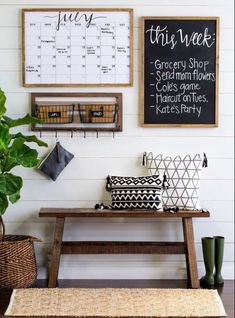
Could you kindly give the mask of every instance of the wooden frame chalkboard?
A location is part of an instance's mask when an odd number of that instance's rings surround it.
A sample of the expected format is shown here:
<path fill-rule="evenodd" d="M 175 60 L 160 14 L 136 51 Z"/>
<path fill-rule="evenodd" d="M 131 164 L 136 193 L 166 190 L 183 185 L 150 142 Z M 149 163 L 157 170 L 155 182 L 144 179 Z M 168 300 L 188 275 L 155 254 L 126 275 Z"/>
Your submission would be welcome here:
<path fill-rule="evenodd" d="M 22 44 L 23 52 L 22 56 L 23 72 L 23 86 L 27 87 L 50 86 L 133 86 L 133 9 L 123 8 L 44 8 L 40 9 L 22 9 L 22 22 L 23 28 Z"/>
<path fill-rule="evenodd" d="M 142 65 L 140 97 L 143 117 L 142 122 L 142 126 L 149 127 L 218 127 L 218 76 L 219 54 L 219 17 L 142 17 L 141 23 L 142 33 L 142 50 L 141 65 Z"/>

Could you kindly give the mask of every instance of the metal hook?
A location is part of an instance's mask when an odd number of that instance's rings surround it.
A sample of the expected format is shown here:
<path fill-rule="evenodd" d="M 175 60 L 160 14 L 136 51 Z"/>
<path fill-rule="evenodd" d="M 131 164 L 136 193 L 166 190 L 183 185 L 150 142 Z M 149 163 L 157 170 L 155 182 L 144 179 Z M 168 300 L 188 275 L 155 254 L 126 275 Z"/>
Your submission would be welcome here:
<path fill-rule="evenodd" d="M 98 130 L 96 130 L 96 136 L 98 139 L 98 134 L 99 136 Z"/>
<path fill-rule="evenodd" d="M 56 141 L 58 141 L 58 137 L 57 130 L 55 130 L 55 137 Z"/>
<path fill-rule="evenodd" d="M 39 134 L 40 138 L 42 138 L 42 131 L 40 129 Z"/>
<path fill-rule="evenodd" d="M 73 138 L 73 130 L 71 130 L 71 138 Z"/>
<path fill-rule="evenodd" d="M 113 138 L 115 138 L 115 131 L 113 129 Z"/>
<path fill-rule="evenodd" d="M 84 138 L 86 138 L 86 131 L 84 129 Z"/>

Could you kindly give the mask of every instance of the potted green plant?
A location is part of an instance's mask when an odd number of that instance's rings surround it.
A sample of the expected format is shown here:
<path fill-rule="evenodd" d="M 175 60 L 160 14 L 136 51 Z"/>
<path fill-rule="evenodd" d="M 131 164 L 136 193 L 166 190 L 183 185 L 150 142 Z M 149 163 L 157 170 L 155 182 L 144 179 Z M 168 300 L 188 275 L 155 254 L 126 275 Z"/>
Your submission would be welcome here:
<path fill-rule="evenodd" d="M 30 147 L 30 144 L 35 144 L 38 146 L 47 146 L 47 144 L 33 135 L 25 135 L 20 132 L 15 132 L 15 128 L 19 126 L 35 123 L 41 123 L 40 119 L 35 118 L 28 114 L 22 118 L 16 119 L 11 119 L 5 115 L 6 111 L 5 102 L 6 104 L 6 96 L 0 87 L 0 226 L 2 234 L 0 234 L 0 287 L 13 288 L 27 287 L 31 285 L 36 278 L 36 264 L 33 245 L 34 238 L 28 236 L 18 235 L 5 235 L 5 227 L 2 216 L 6 211 L 10 203 L 15 204 L 20 198 L 20 192 L 23 185 L 23 181 L 21 177 L 14 174 L 13 169 L 18 166 L 29 168 L 37 167 L 40 162 L 37 150 Z M 13 127 L 14 132 L 11 132 Z"/>

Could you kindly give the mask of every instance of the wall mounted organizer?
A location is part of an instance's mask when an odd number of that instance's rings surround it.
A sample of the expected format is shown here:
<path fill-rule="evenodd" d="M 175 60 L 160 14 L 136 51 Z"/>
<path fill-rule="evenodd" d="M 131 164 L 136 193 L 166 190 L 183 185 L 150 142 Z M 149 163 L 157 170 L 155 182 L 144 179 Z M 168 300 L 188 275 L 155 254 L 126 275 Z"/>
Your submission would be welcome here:
<path fill-rule="evenodd" d="M 31 93 L 31 99 L 32 115 L 43 120 L 43 124 L 36 124 L 32 125 L 32 130 L 37 131 L 76 131 L 93 131 L 97 132 L 104 131 L 108 131 L 113 132 L 122 131 L 122 93 Z"/>

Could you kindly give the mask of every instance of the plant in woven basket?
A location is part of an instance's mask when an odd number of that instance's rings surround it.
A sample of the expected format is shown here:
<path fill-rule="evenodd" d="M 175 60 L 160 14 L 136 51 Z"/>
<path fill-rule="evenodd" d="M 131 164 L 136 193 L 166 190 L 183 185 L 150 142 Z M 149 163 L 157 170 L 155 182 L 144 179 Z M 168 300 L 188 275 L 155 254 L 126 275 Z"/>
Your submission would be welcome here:
<path fill-rule="evenodd" d="M 0 286 L 11 287 L 27 286 L 23 283 L 9 283 L 10 280 L 9 275 L 13 277 L 13 280 L 17 279 L 17 273 L 9 266 L 10 262 L 14 268 L 17 264 L 22 268 L 27 268 L 28 264 L 25 261 L 23 253 L 26 246 L 25 257 L 29 257 L 32 253 L 26 245 L 32 244 L 34 239 L 26 236 L 9 235 L 5 235 L 5 228 L 2 216 L 6 211 L 10 203 L 15 204 L 20 198 L 20 192 L 23 185 L 23 181 L 21 177 L 11 172 L 15 167 L 20 166 L 28 168 L 36 167 L 40 162 L 37 150 L 30 147 L 29 144 L 35 144 L 38 146 L 47 146 L 47 144 L 33 135 L 25 135 L 20 132 L 16 132 L 14 127 L 36 123 L 42 123 L 39 119 L 35 118 L 28 114 L 25 117 L 17 119 L 12 119 L 6 116 L 5 117 L 6 109 L 5 105 L 6 101 L 6 96 L 0 87 L 0 226 L 2 229 L 2 235 L 0 235 Z M 19 259 L 15 259 L 17 253 Z M 11 133 L 13 127 L 15 131 Z M 22 258 L 23 263 L 20 263 Z M 18 280 L 21 281 L 21 276 Z"/>

